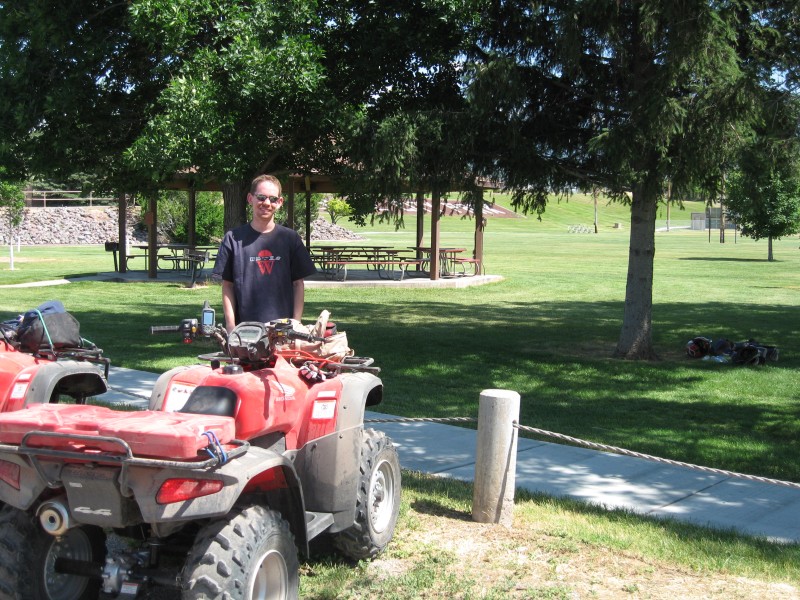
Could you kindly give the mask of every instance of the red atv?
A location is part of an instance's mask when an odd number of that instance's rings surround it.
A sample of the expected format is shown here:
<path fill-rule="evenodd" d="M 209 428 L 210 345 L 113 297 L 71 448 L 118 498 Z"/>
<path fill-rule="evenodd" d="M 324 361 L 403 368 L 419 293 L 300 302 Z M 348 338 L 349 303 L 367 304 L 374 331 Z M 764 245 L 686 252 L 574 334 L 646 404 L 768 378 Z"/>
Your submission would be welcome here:
<path fill-rule="evenodd" d="M 175 368 L 160 377 L 153 390 L 148 411 L 123 412 L 101 407 L 43 404 L 0 415 L 0 531 L 0 598 L 67 600 L 96 598 L 101 588 L 106 597 L 135 598 L 153 585 L 180 588 L 183 598 L 295 598 L 298 593 L 298 548 L 307 553 L 310 540 L 325 532 L 343 554 L 354 559 L 370 558 L 384 549 L 392 537 L 398 513 L 401 483 L 398 455 L 388 436 L 363 426 L 364 408 L 381 403 L 383 388 L 371 359 L 328 354 L 331 339 L 306 333 L 289 322 L 241 323 L 229 335 L 213 321 L 213 311 L 204 310 L 204 320 L 186 319 L 179 327 L 153 327 L 153 331 L 180 331 L 187 342 L 201 335 L 217 339 L 224 351 L 199 357 L 210 364 Z"/>
<path fill-rule="evenodd" d="M 67 313 L 47 314 L 38 322 L 39 328 L 30 327 L 27 336 L 20 336 L 20 320 L 13 320 L 0 323 L 0 412 L 14 411 L 31 404 L 56 403 L 62 400 L 82 404 L 89 398 L 106 392 L 109 362 L 103 355 L 103 351 L 74 333 L 77 329 L 77 322 Z M 71 334 L 63 338 L 58 337 L 68 326 Z M 50 323 L 53 332 L 41 327 L 46 323 Z"/>

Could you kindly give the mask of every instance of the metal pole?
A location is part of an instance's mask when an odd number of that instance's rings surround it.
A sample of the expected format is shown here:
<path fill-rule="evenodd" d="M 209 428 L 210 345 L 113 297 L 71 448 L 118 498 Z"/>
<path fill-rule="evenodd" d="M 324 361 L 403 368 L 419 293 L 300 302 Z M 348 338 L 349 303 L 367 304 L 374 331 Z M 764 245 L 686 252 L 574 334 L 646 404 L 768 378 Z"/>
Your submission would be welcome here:
<path fill-rule="evenodd" d="M 518 429 L 513 424 L 519 421 L 520 403 L 520 393 L 508 390 L 490 389 L 481 392 L 479 403 L 478 429 L 472 516 L 474 521 L 485 523 L 497 523 L 507 526 L 512 525 L 515 487 L 515 479 Z"/>

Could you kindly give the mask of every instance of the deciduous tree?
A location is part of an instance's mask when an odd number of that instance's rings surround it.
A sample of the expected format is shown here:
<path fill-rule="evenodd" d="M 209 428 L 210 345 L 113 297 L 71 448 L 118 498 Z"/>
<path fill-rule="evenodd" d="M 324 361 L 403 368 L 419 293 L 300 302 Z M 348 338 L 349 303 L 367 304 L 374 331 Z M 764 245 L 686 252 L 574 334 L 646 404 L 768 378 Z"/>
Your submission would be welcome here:
<path fill-rule="evenodd" d="M 8 175 L 23 179 L 32 174 L 64 179 L 79 171 L 94 179 L 94 189 L 112 190 L 122 183 L 130 185 L 132 174 L 125 171 L 121 157 L 150 117 L 150 106 L 163 84 L 163 56 L 154 53 L 131 34 L 127 3 L 116 0 L 57 1 L 27 0 L 23 2 L 0 2 L 0 163 L 8 167 Z"/>
<path fill-rule="evenodd" d="M 158 100 L 156 112 L 132 147 L 128 156 L 135 168 L 149 172 L 156 182 L 178 171 L 191 172 L 199 179 L 220 180 L 225 198 L 225 229 L 246 222 L 245 197 L 251 177 L 264 172 L 309 174 L 311 170 L 333 162 L 335 131 L 343 105 L 328 91 L 323 51 L 316 38 L 321 26 L 314 0 L 271 1 L 265 0 L 216 2 L 191 0 L 134 0 L 131 5 L 138 35 L 147 40 L 154 53 L 170 56 L 170 81 Z"/>
<path fill-rule="evenodd" d="M 9 245 L 10 259 L 10 269 L 14 271 L 14 235 L 19 229 L 24 219 L 25 212 L 24 195 L 19 184 L 11 181 L 7 181 L 0 179 L 0 223 L 2 226 L 0 232 L 5 231 Z M 4 171 L 0 168 L 0 175 Z"/>
<path fill-rule="evenodd" d="M 622 327 L 615 354 L 621 358 L 655 358 L 652 336 L 653 285 L 656 207 L 664 195 L 666 181 L 671 180 L 674 194 L 692 183 L 714 194 L 737 145 L 748 136 L 760 88 L 773 84 L 769 76 L 778 72 L 795 76 L 797 61 L 772 25 L 790 25 L 796 41 L 798 7 L 785 8 L 774 2 L 731 2 L 638 0 L 598 1 L 560 0 L 533 3 L 511 0 L 488 3 L 480 23 L 481 39 L 472 55 L 476 60 L 470 93 L 489 127 L 485 132 L 496 157 L 494 169 L 515 191 L 515 204 L 528 210 L 544 211 L 549 192 L 577 186 L 601 185 L 631 206 L 629 263 Z"/>
<path fill-rule="evenodd" d="M 783 88 L 767 93 L 761 105 L 761 114 L 753 141 L 742 149 L 738 163 L 738 168 L 730 178 L 725 206 L 730 216 L 742 230 L 742 234 L 756 240 L 764 238 L 768 239 L 768 261 L 774 260 L 772 240 L 797 233 L 800 229 L 800 138 L 797 131 L 800 126 L 800 100 Z"/>

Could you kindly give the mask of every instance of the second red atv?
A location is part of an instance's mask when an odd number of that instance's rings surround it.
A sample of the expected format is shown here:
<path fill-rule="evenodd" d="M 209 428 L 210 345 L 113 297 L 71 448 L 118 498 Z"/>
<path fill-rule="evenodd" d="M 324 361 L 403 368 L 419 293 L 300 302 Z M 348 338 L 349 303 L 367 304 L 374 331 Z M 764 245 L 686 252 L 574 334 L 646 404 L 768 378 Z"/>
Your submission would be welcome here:
<path fill-rule="evenodd" d="M 32 406 L 0 415 L 0 552 L 0 598 L 71 600 L 96 598 L 101 590 L 105 597 L 135 598 L 152 586 L 171 586 L 185 598 L 296 598 L 298 593 L 298 549 L 307 553 L 309 540 L 325 532 L 344 555 L 355 559 L 370 558 L 384 549 L 392 537 L 399 509 L 401 482 L 398 455 L 388 436 L 363 426 L 365 408 L 382 402 L 383 386 L 370 359 L 326 353 L 330 338 L 309 334 L 288 322 L 241 323 L 229 335 L 216 323 L 187 319 L 169 330 L 182 332 L 186 341 L 202 335 L 218 339 L 224 351 L 201 357 L 209 363 L 172 369 L 157 380 L 148 411 L 123 412 L 95 406 L 49 404 Z M 109 534 L 128 543 L 105 544 Z"/>
<path fill-rule="evenodd" d="M 55 403 L 66 401 L 82 404 L 89 398 L 105 393 L 108 388 L 107 384 L 109 361 L 103 355 L 103 351 L 80 337 L 76 320 L 64 310 L 61 304 L 59 313 L 37 314 L 39 329 L 32 328 L 29 335 L 21 336 L 23 320 L 19 319 L 0 322 L 0 412 L 14 411 L 32 404 Z M 63 332 L 65 322 L 71 331 L 65 338 L 59 338 L 57 332 Z M 52 301 L 38 307 L 52 306 L 57 303 Z M 46 329 L 47 322 L 53 329 L 52 333 Z"/>

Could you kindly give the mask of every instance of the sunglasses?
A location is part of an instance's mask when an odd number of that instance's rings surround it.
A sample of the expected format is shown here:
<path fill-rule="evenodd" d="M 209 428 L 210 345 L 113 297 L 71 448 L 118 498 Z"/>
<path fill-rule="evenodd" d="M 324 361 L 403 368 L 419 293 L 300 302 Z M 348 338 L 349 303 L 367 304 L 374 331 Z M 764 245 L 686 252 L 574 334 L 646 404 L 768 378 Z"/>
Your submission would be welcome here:
<path fill-rule="evenodd" d="M 277 196 L 269 196 L 262 194 L 258 194 L 253 196 L 259 203 L 263 203 L 276 204 L 280 202 L 281 198 Z"/>

